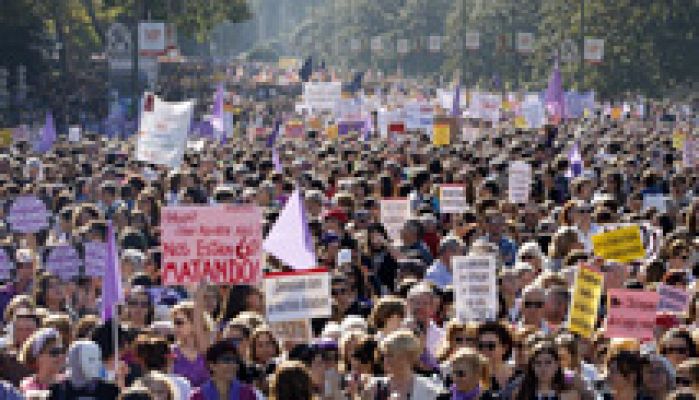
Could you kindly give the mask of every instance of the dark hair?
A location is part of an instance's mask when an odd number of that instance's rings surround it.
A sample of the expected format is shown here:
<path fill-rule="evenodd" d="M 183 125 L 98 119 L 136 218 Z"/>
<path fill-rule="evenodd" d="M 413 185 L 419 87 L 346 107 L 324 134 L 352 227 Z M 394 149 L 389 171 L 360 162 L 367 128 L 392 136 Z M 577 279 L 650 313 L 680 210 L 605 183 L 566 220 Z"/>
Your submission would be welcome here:
<path fill-rule="evenodd" d="M 219 340 L 211 345 L 207 350 L 205 356 L 206 364 L 210 371 L 213 367 L 224 354 L 232 355 L 238 359 L 238 370 L 240 374 L 244 369 L 243 361 L 237 347 L 233 341 L 229 340 Z"/>
<path fill-rule="evenodd" d="M 247 297 L 253 294 L 259 294 L 258 290 L 252 286 L 248 285 L 236 285 L 230 287 L 225 303 L 225 304 L 219 317 L 219 321 L 227 321 L 232 319 L 242 312 L 247 310 Z"/>
<path fill-rule="evenodd" d="M 620 374 L 626 377 L 633 376 L 633 383 L 635 387 L 640 387 L 641 371 L 641 364 L 642 360 L 639 354 L 635 351 L 621 350 L 610 357 L 607 363 L 608 366 L 615 363 Z"/>
<path fill-rule="evenodd" d="M 483 323 L 478 327 L 476 336 L 480 338 L 482 335 L 490 333 L 495 334 L 502 345 L 505 349 L 505 352 L 503 354 L 503 361 L 507 360 L 511 357 L 512 351 L 513 341 L 512 336 L 509 330 L 506 326 L 501 323 L 497 321 L 489 321 Z"/>
<path fill-rule="evenodd" d="M 538 381 L 535 370 L 534 363 L 537 357 L 543 354 L 550 354 L 557 362 L 557 369 L 550 386 L 556 391 L 559 392 L 566 390 L 566 385 L 562 367 L 560 361 L 560 357 L 555 344 L 549 341 L 545 341 L 537 344 L 529 357 L 521 387 L 516 400 L 526 400 L 535 399 L 537 390 Z"/>
<path fill-rule="evenodd" d="M 691 333 L 688 329 L 684 328 L 677 327 L 671 329 L 664 334 L 660 343 L 660 348 L 661 354 L 665 355 L 665 341 L 673 339 L 679 339 L 683 340 L 688 348 L 688 352 L 687 354 L 688 358 L 693 358 L 697 357 L 697 348 Z"/>
<path fill-rule="evenodd" d="M 141 335 L 137 337 L 135 345 L 135 351 L 138 358 L 142 361 L 144 368 L 148 371 L 154 371 L 165 372 L 167 365 L 167 359 L 170 351 L 168 342 L 162 337 L 158 336 Z"/>
<path fill-rule="evenodd" d="M 269 398 L 271 400 L 311 400 L 313 397 L 313 386 L 311 376 L 307 368 L 301 363 L 297 361 L 284 361 L 277 369 L 271 380 Z"/>

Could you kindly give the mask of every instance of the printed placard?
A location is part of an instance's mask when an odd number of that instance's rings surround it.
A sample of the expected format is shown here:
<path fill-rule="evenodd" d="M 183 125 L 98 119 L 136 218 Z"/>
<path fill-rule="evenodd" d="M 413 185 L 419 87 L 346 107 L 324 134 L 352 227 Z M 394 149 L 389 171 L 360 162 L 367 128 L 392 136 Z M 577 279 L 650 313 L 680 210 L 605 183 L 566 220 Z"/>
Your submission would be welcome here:
<path fill-rule="evenodd" d="M 528 203 L 531 191 L 532 177 L 532 169 L 530 164 L 524 161 L 512 161 L 509 166 L 508 181 L 508 194 L 510 203 L 517 204 L 524 204 Z"/>
<path fill-rule="evenodd" d="M 657 289 L 657 292 L 660 297 L 658 304 L 658 311 L 661 312 L 685 313 L 688 309 L 692 300 L 692 296 L 685 290 L 664 284 L 660 283 Z"/>
<path fill-rule="evenodd" d="M 453 270 L 455 299 L 457 318 L 462 321 L 485 320 L 491 320 L 496 318 L 498 309 L 496 275 L 496 261 L 494 255 L 472 255 L 468 256 L 456 256 L 452 258 Z"/>
<path fill-rule="evenodd" d="M 5 248 L 0 247 L 0 281 L 9 281 L 12 276 L 12 272 L 14 269 L 14 264 L 7 251 Z"/>
<path fill-rule="evenodd" d="M 36 233 L 49 227 L 49 219 L 51 215 L 48 210 L 44 202 L 35 196 L 21 196 L 16 198 L 9 210 L 9 214 L 7 220 L 10 224 L 13 231 L 21 233 Z"/>
<path fill-rule="evenodd" d="M 162 271 L 163 285 L 192 285 L 204 280 L 217 284 L 256 284 L 261 280 L 262 246 L 261 210 L 257 206 L 239 205 L 222 205 L 220 206 L 193 206 L 167 207 L 163 209 L 161 221 L 163 266 Z"/>
<path fill-rule="evenodd" d="M 408 199 L 404 198 L 387 198 L 385 199 L 381 199 L 380 206 L 380 216 L 381 222 L 386 230 L 390 239 L 396 242 L 400 242 L 400 232 L 404 224 L 410 216 L 410 203 Z"/>
<path fill-rule="evenodd" d="M 440 123 L 438 124 L 434 124 L 433 129 L 433 146 L 444 146 L 450 144 L 450 128 L 449 124 L 444 124 Z"/>
<path fill-rule="evenodd" d="M 270 273 L 265 275 L 264 283 L 265 303 L 267 320 L 271 322 L 284 321 L 312 318 L 325 318 L 331 315 L 330 275 L 326 269 L 311 269 L 301 271 Z"/>
<path fill-rule="evenodd" d="M 334 82 L 307 82 L 303 83 L 303 96 L 304 104 L 308 107 L 315 110 L 327 110 L 331 111 L 335 109 L 335 105 L 341 98 L 342 86 L 341 82 L 338 81 Z"/>
<path fill-rule="evenodd" d="M 79 275 L 82 261 L 77 250 L 71 245 L 60 245 L 47 248 L 47 253 L 46 260 L 44 264 L 46 270 L 54 274 L 64 281 L 68 281 Z"/>
<path fill-rule="evenodd" d="M 300 319 L 298 320 L 270 322 L 268 325 L 274 336 L 281 344 L 286 349 L 290 349 L 299 344 L 306 344 L 311 343 L 312 337 L 312 333 L 310 321 L 307 319 Z"/>
<path fill-rule="evenodd" d="M 103 277 L 107 260 L 107 244 L 103 242 L 94 241 L 83 244 L 84 252 L 84 275 L 92 277 Z"/>
<path fill-rule="evenodd" d="M 68 136 L 68 140 L 71 142 L 79 142 L 81 137 L 81 127 L 79 126 L 71 126 L 69 127 Z"/>
<path fill-rule="evenodd" d="M 598 234 L 591 237 L 593 245 L 594 254 L 607 260 L 624 263 L 644 258 L 646 254 L 642 241 L 640 229 L 638 225 L 633 225 Z"/>
<path fill-rule="evenodd" d="M 608 315 L 605 333 L 608 338 L 632 338 L 642 340 L 648 340 L 653 338 L 656 319 L 656 313 L 660 297 L 658 293 L 639 290 L 615 289 L 608 290 Z"/>
<path fill-rule="evenodd" d="M 444 184 L 439 186 L 439 205 L 440 213 L 447 214 L 454 214 L 463 213 L 468 206 L 466 197 L 465 186 L 458 184 Z"/>
<path fill-rule="evenodd" d="M 596 323 L 603 285 L 603 281 L 604 275 L 588 266 L 580 266 L 577 272 L 572 296 L 568 323 L 568 327 L 571 332 L 580 334 L 583 337 L 590 338 L 595 330 Z"/>

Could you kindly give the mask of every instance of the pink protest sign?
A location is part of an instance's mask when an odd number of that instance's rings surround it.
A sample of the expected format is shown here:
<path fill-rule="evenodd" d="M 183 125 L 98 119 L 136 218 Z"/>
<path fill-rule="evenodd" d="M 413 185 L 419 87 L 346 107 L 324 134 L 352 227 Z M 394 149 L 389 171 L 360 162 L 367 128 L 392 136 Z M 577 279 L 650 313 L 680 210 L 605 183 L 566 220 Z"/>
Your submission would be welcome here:
<path fill-rule="evenodd" d="M 648 292 L 640 290 L 614 289 L 608 290 L 608 315 L 606 327 L 606 335 L 610 338 L 633 338 L 641 340 L 653 339 L 656 317 L 656 313 L 660 297 L 657 292 Z"/>
<path fill-rule="evenodd" d="M 162 258 L 162 285 L 192 285 L 204 280 L 218 284 L 255 284 L 261 281 L 262 243 L 261 210 L 254 206 L 242 206 L 223 205 L 219 206 L 197 206 L 167 207 L 163 209 L 161 223 Z"/>

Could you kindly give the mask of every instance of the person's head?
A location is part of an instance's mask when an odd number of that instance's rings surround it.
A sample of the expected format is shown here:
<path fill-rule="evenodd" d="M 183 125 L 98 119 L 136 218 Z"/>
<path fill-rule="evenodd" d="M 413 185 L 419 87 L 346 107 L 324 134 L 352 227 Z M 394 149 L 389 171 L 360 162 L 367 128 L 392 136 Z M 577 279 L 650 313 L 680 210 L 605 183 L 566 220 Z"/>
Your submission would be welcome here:
<path fill-rule="evenodd" d="M 62 343 L 69 343 L 73 340 L 71 328 L 72 322 L 70 316 L 66 313 L 53 313 L 48 315 L 42 319 L 42 327 L 47 328 L 53 328 L 57 330 L 61 336 Z"/>
<path fill-rule="evenodd" d="M 148 292 L 142 287 L 134 287 L 128 295 L 125 302 L 126 304 L 123 317 L 125 322 L 134 327 L 141 328 L 148 326 L 153 322 L 154 312 L 154 306 Z"/>
<path fill-rule="evenodd" d="M 380 370 L 380 366 L 377 363 L 378 343 L 374 337 L 366 335 L 359 338 L 354 349 L 350 355 L 350 363 L 352 372 L 364 374 L 375 374 Z"/>
<path fill-rule="evenodd" d="M 136 339 L 134 345 L 135 352 L 138 359 L 145 371 L 153 371 L 166 372 L 168 365 L 168 359 L 170 352 L 169 343 L 163 337 L 156 335 L 139 335 Z"/>
<path fill-rule="evenodd" d="M 438 360 L 444 361 L 450 357 L 453 353 L 462 348 L 467 347 L 474 349 L 477 347 L 477 340 L 474 329 L 469 324 L 465 324 L 456 320 L 452 320 L 447 323 L 445 336 L 440 350 L 437 355 Z"/>
<path fill-rule="evenodd" d="M 231 382 L 237 379 L 239 375 L 243 370 L 244 362 L 234 342 L 230 340 L 220 340 L 211 345 L 207 350 L 205 357 L 207 366 L 213 380 L 219 382 Z"/>
<path fill-rule="evenodd" d="M 566 317 L 569 303 L 569 293 L 568 288 L 562 285 L 554 285 L 546 289 L 545 294 L 545 304 L 544 311 L 547 321 L 557 324 L 562 323 Z"/>
<path fill-rule="evenodd" d="M 478 351 L 487 357 L 491 363 L 495 363 L 500 364 L 510 358 L 512 351 L 512 336 L 508 328 L 500 322 L 495 321 L 483 322 L 477 329 L 478 346 Z"/>
<path fill-rule="evenodd" d="M 264 304 L 262 295 L 260 291 L 254 287 L 249 285 L 236 285 L 230 287 L 224 303 L 225 305 L 222 310 L 222 314 L 219 319 L 220 320 L 227 321 L 237 317 L 240 312 L 247 311 L 255 311 L 259 313 L 264 313 Z"/>
<path fill-rule="evenodd" d="M 274 358 L 279 356 L 281 352 L 280 346 L 273 333 L 269 328 L 263 327 L 259 327 L 252 333 L 251 340 L 251 357 L 253 362 L 259 364 L 264 365 L 271 361 Z"/>
<path fill-rule="evenodd" d="M 333 298 L 337 303 L 339 308 L 342 312 L 350 307 L 356 296 L 353 286 L 346 275 L 337 272 L 333 274 L 331 281 L 331 293 Z"/>
<path fill-rule="evenodd" d="M 544 317 L 545 295 L 544 289 L 537 285 L 533 284 L 525 288 L 522 295 L 523 302 L 522 303 L 522 311 L 523 321 L 525 325 L 534 326 L 538 327 Z"/>
<path fill-rule="evenodd" d="M 676 369 L 676 376 L 675 383 L 678 388 L 690 388 L 699 391 L 699 358 L 693 358 L 685 361 L 678 365 Z"/>
<path fill-rule="evenodd" d="M 523 386 L 524 390 L 530 391 L 535 394 L 536 388 L 547 387 L 560 391 L 564 389 L 565 385 L 563 370 L 558 352 L 555 344 L 549 341 L 543 341 L 535 345 L 530 353 L 527 364 Z"/>
<path fill-rule="evenodd" d="M 174 327 L 175 337 L 177 341 L 183 342 L 194 335 L 194 303 L 190 301 L 183 301 L 174 306 L 172 310 L 171 316 Z"/>
<path fill-rule="evenodd" d="M 138 384 L 146 388 L 154 400 L 175 400 L 179 398 L 179 392 L 174 384 L 165 374 L 158 372 L 150 372 L 139 379 Z"/>
<path fill-rule="evenodd" d="M 675 387 L 675 377 L 676 379 L 675 369 L 668 359 L 662 356 L 655 354 L 647 354 L 642 357 L 642 383 L 644 390 L 653 394 L 664 396 Z"/>
<path fill-rule="evenodd" d="M 422 227 L 421 222 L 417 219 L 408 219 L 404 224 L 400 232 L 400 234 L 403 245 L 410 246 L 414 244 L 419 241 L 422 234 Z"/>
<path fill-rule="evenodd" d="M 497 210 L 491 209 L 486 211 L 485 218 L 485 229 L 493 238 L 497 239 L 502 233 L 503 229 L 505 225 L 505 217 Z"/>
<path fill-rule="evenodd" d="M 629 388 L 638 389 L 641 376 L 641 357 L 637 351 L 623 350 L 611 352 L 607 362 L 607 382 L 613 390 L 617 390 Z"/>
<path fill-rule="evenodd" d="M 366 334 L 360 331 L 344 331 L 339 341 L 340 361 L 340 370 L 343 372 L 347 372 L 351 370 L 352 364 L 352 356 L 357 345 L 366 335 Z"/>
<path fill-rule="evenodd" d="M 250 326 L 239 319 L 233 319 L 227 323 L 222 332 L 222 338 L 231 341 L 236 344 L 241 355 L 245 360 L 249 360 L 250 356 L 250 344 L 251 330 Z"/>
<path fill-rule="evenodd" d="M 418 339 L 410 330 L 399 330 L 388 334 L 380 343 L 380 352 L 383 358 L 383 367 L 388 376 L 397 375 L 405 376 L 412 372 L 412 368 L 417 362 L 422 350 Z"/>
<path fill-rule="evenodd" d="M 40 317 L 35 313 L 26 309 L 21 309 L 16 312 L 12 321 L 12 333 L 13 345 L 15 349 L 20 349 L 26 339 L 30 337 L 40 326 Z"/>
<path fill-rule="evenodd" d="M 399 328 L 406 315 L 406 303 L 402 298 L 391 296 L 385 296 L 380 298 L 373 308 L 368 320 L 370 326 L 379 331 L 383 330 L 390 332 Z"/>
<path fill-rule="evenodd" d="M 16 273 L 15 279 L 20 283 L 24 283 L 28 282 L 32 280 L 34 276 L 35 264 L 35 256 L 32 250 L 27 248 L 23 248 L 16 251 L 15 263 Z"/>
<path fill-rule="evenodd" d="M 418 322 L 425 325 L 434 317 L 438 306 L 438 299 L 434 292 L 433 288 L 427 283 L 420 283 L 415 285 L 408 291 L 407 302 L 410 316 Z"/>
<path fill-rule="evenodd" d="M 460 348 L 449 358 L 448 363 L 451 377 L 457 390 L 465 392 L 472 390 L 480 384 L 481 389 L 488 389 L 490 381 L 490 370 L 487 358 L 482 355 L 472 348 Z"/>
<path fill-rule="evenodd" d="M 58 374 L 61 370 L 64 364 L 65 352 L 59 332 L 55 329 L 51 328 L 41 328 L 35 332 L 25 341 L 19 354 L 19 361 L 34 371 L 43 375 L 48 375 L 52 376 Z"/>
<path fill-rule="evenodd" d="M 460 238 L 453 236 L 447 236 L 440 241 L 439 250 L 439 257 L 446 265 L 451 266 L 451 260 L 453 256 L 459 255 L 463 253 L 463 243 Z"/>
<path fill-rule="evenodd" d="M 680 364 L 689 358 L 697 357 L 697 348 L 690 331 L 684 328 L 674 328 L 667 331 L 663 336 L 660 342 L 660 353 L 663 355 L 675 366 Z"/>
<path fill-rule="evenodd" d="M 580 243 L 577 229 L 569 227 L 561 227 L 554 235 L 551 243 L 549 247 L 549 257 L 556 260 L 563 260 L 571 250 L 584 248 L 582 244 Z"/>
<path fill-rule="evenodd" d="M 269 400 L 313 400 L 313 385 L 310 373 L 303 363 L 296 361 L 283 361 L 276 369 L 275 373 L 271 378 Z"/>

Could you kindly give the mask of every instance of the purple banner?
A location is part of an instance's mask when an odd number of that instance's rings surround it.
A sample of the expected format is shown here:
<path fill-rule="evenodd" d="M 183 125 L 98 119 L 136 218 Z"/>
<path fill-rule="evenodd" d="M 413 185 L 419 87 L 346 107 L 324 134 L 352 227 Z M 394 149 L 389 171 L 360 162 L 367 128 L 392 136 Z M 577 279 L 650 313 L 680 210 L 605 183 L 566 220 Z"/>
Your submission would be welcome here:
<path fill-rule="evenodd" d="M 74 277 L 79 275 L 79 271 L 81 262 L 78 252 L 73 246 L 67 245 L 60 245 L 50 249 L 45 264 L 46 270 L 56 275 L 62 280 L 67 281 Z"/>
<path fill-rule="evenodd" d="M 89 242 L 84 244 L 84 272 L 85 276 L 96 277 L 103 277 L 106 263 L 107 253 L 107 245 L 103 242 Z"/>
<path fill-rule="evenodd" d="M 45 203 L 35 196 L 22 196 L 16 198 L 10 209 L 7 220 L 11 225 L 13 231 L 21 233 L 36 233 L 48 227 L 49 223 L 50 214 L 47 209 Z"/>

